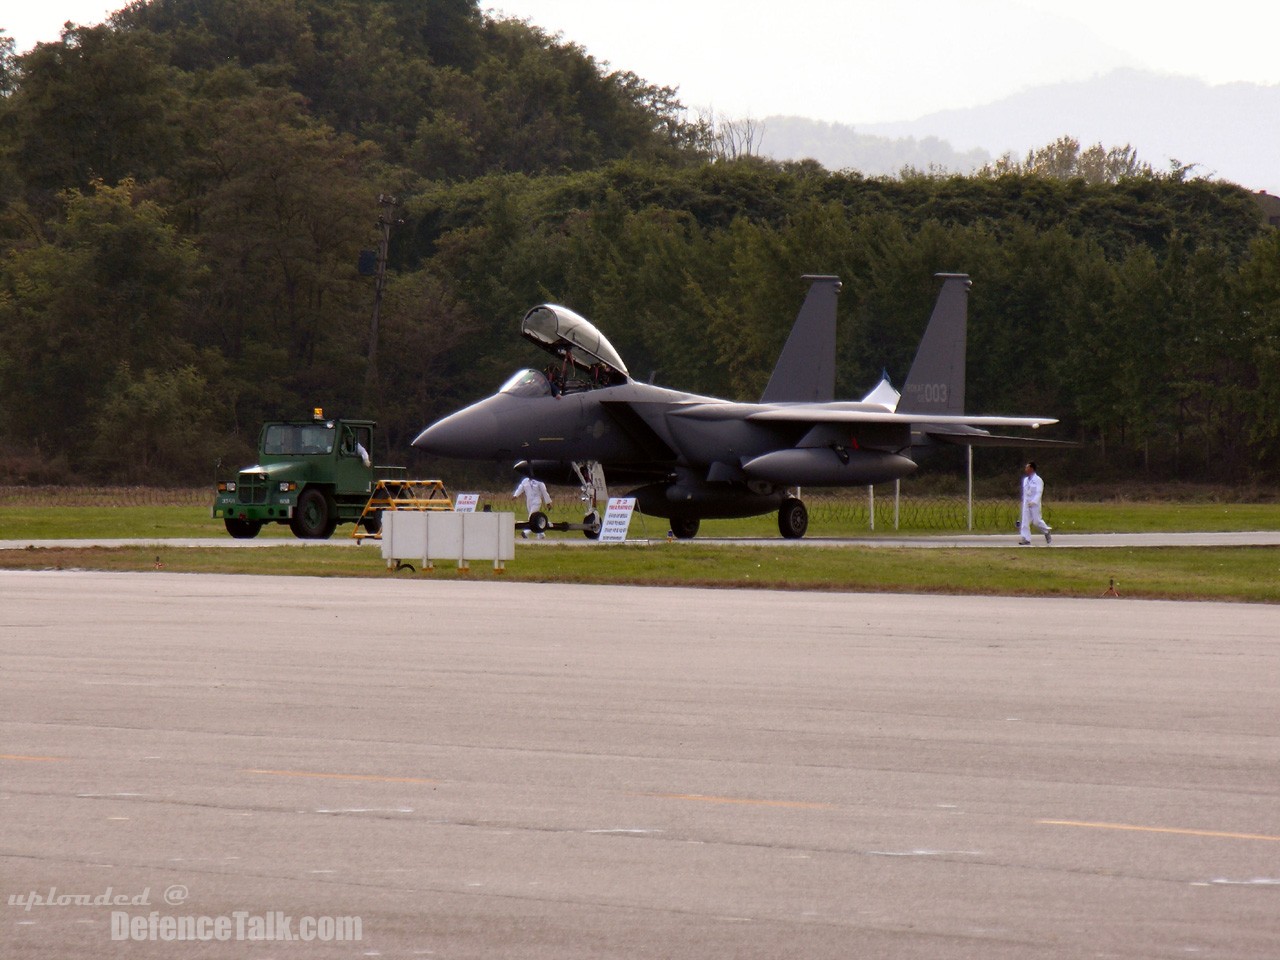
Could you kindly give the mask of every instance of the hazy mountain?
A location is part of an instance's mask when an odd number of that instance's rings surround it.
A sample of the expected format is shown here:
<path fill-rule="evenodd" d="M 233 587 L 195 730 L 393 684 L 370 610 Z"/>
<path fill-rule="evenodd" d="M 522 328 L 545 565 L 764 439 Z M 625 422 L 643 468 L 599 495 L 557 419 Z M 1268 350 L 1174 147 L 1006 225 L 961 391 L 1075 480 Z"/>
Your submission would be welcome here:
<path fill-rule="evenodd" d="M 1166 169 L 1171 160 L 1199 164 L 1194 173 L 1280 194 L 1280 90 L 1280 86 L 1237 83 L 1215 86 L 1194 79 L 1124 69 L 1089 80 L 1036 87 L 981 107 L 943 111 L 909 121 L 852 127 L 808 121 L 792 125 L 793 118 L 768 118 L 760 152 L 783 160 L 810 156 L 832 169 L 851 166 L 869 173 L 897 172 L 885 167 L 881 157 L 897 144 L 906 158 L 916 149 L 925 162 L 903 160 L 920 168 L 935 162 L 962 173 L 985 161 L 972 159 L 983 153 L 996 157 L 1010 150 L 1020 158 L 1029 150 L 1070 134 L 1084 145 L 1100 142 L 1107 147 L 1131 144 L 1141 158 L 1158 169 Z M 862 151 L 849 149 L 859 142 L 866 146 Z M 941 159 L 950 153 L 956 160 Z"/>
<path fill-rule="evenodd" d="M 769 116 L 762 121 L 758 153 L 781 160 L 815 159 L 831 171 L 851 168 L 868 175 L 895 175 L 905 167 L 926 171 L 936 167 L 957 172 L 970 172 L 993 158 L 985 149 L 972 149 L 962 153 L 947 142 L 931 135 L 890 137 L 870 134 L 852 126 L 791 116 Z"/>

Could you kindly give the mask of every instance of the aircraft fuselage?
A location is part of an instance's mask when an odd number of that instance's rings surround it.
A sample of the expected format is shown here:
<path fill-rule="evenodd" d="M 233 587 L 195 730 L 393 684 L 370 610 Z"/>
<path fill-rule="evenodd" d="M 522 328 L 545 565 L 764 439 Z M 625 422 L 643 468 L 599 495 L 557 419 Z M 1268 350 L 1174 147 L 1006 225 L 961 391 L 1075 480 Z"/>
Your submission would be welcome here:
<path fill-rule="evenodd" d="M 703 516 L 750 516 L 773 509 L 787 487 L 798 485 L 864 485 L 900 478 L 916 469 L 913 461 L 897 452 L 911 445 L 908 428 L 875 424 L 822 426 L 781 421 L 753 422 L 752 413 L 786 408 L 784 404 L 737 403 L 631 382 L 601 388 L 556 396 L 524 396 L 501 392 L 456 412 L 424 430 L 413 443 L 430 453 L 443 456 L 513 462 L 519 460 L 566 465 L 573 462 L 599 461 L 611 475 L 654 477 L 662 491 L 638 490 L 643 511 L 663 516 L 685 513 Z"/>

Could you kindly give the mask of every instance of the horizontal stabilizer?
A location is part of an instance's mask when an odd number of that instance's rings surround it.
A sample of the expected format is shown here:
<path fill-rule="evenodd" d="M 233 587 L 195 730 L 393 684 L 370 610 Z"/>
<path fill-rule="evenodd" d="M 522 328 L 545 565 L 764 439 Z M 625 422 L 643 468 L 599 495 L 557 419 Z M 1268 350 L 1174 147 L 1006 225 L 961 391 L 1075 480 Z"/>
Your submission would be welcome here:
<path fill-rule="evenodd" d="M 896 413 L 864 408 L 858 410 L 859 404 L 851 404 L 843 407 L 839 404 L 787 404 L 749 414 L 747 420 L 754 422 L 831 423 L 884 423 L 986 427 L 1038 427 L 1055 423 L 1057 419 L 1001 416 L 922 416 L 918 414 Z"/>
<path fill-rule="evenodd" d="M 988 448 L 1024 448 L 1031 447 L 1052 448 L 1077 448 L 1082 445 L 1078 442 L 1027 437 L 994 435 L 984 432 L 969 433 L 937 432 L 925 427 L 922 431 L 930 440 L 942 444 Z"/>

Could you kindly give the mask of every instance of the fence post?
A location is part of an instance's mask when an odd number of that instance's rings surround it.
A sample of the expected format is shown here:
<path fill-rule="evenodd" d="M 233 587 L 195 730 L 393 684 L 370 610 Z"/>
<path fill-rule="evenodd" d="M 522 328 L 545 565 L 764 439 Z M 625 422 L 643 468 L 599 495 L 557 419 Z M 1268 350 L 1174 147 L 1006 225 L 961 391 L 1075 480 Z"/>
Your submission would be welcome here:
<path fill-rule="evenodd" d="M 900 479 L 895 479 L 894 519 L 894 526 L 895 532 L 899 530 L 900 489 Z"/>
<path fill-rule="evenodd" d="M 875 516 L 874 489 L 873 485 L 868 485 L 868 499 L 869 509 L 870 529 L 873 533 L 875 529 Z"/>
<path fill-rule="evenodd" d="M 966 448 L 967 452 L 967 523 L 969 532 L 973 532 L 973 446 L 969 444 Z"/>

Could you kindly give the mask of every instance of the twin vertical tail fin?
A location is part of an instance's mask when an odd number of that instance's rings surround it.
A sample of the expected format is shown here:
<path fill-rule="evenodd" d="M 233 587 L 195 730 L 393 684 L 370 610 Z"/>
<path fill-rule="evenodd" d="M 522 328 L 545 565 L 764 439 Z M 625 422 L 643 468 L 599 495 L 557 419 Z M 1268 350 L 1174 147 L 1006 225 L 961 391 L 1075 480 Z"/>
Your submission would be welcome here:
<path fill-rule="evenodd" d="M 935 275 L 943 281 L 934 309 L 905 382 L 897 412 L 913 414 L 960 415 L 964 413 L 967 327 L 967 299 L 971 282 L 967 274 L 940 273 Z"/>
<path fill-rule="evenodd" d="M 899 413 L 951 415 L 964 414 L 967 328 L 967 299 L 971 282 L 967 274 L 942 273 L 935 275 L 944 281 L 896 407 Z M 811 286 L 761 399 L 762 403 L 793 402 L 823 403 L 834 400 L 836 337 L 836 301 L 842 285 L 835 276 L 805 275 Z"/>
<path fill-rule="evenodd" d="M 837 276 L 807 275 L 802 278 L 810 282 L 810 288 L 770 379 L 761 398 L 762 403 L 787 402 L 831 402 L 834 398 L 836 339 L 836 303 L 841 284 Z"/>

